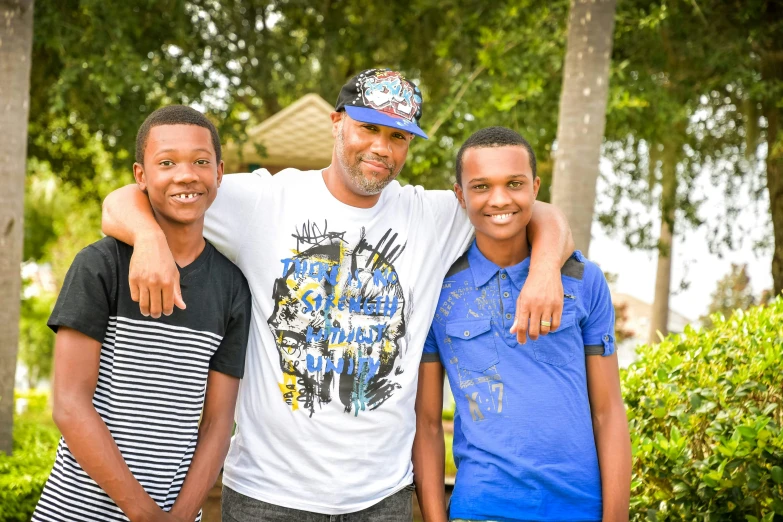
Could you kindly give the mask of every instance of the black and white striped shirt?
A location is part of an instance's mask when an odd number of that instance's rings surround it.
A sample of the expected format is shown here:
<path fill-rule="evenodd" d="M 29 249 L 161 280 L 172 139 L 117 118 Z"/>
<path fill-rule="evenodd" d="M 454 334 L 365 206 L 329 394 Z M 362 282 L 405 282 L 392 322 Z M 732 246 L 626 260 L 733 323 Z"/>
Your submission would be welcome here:
<path fill-rule="evenodd" d="M 172 507 L 183 484 L 196 447 L 199 420 L 205 396 L 207 375 L 210 369 L 241 378 L 243 372 L 251 303 L 247 284 L 240 271 L 209 244 L 198 258 L 179 273 L 187 309 L 159 319 L 146 318 L 140 315 L 137 303 L 131 301 L 127 277 L 132 247 L 107 237 L 78 253 L 67 276 L 49 323 L 53 330 L 62 325 L 73 328 L 102 342 L 99 373 L 93 404 L 107 426 L 132 473 L 152 498 L 166 511 Z M 34 514 L 33 521 L 123 521 L 128 519 L 101 488 L 84 472 L 61 437 L 54 466 Z"/>

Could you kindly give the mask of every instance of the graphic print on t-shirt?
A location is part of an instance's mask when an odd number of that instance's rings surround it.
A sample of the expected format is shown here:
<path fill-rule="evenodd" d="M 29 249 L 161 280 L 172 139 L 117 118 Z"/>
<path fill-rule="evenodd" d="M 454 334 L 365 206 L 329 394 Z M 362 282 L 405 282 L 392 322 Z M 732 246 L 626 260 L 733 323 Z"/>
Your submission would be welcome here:
<path fill-rule="evenodd" d="M 336 393 L 346 412 L 357 416 L 359 412 L 376 409 L 392 396 L 400 386 L 396 378 L 402 371 L 399 361 L 405 343 L 406 325 L 404 292 L 393 264 L 405 250 L 405 243 L 398 243 L 398 235 L 390 228 L 376 241 L 369 241 L 362 226 L 357 244 L 350 244 L 344 232 L 329 231 L 327 222 L 320 225 L 308 221 L 292 235 L 297 243 L 291 257 L 281 259 L 281 277 L 275 280 L 273 289 L 274 309 L 267 322 L 274 335 L 280 358 L 282 381 L 279 385 L 284 400 L 295 411 L 301 407 L 313 415 L 317 406 L 332 402 Z"/>

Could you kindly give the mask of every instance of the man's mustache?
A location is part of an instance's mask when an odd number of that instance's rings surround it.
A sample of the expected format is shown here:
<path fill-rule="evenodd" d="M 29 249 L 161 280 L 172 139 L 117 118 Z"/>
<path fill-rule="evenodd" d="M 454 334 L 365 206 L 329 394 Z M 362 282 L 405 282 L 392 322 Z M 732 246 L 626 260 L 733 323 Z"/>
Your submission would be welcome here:
<path fill-rule="evenodd" d="M 360 154 L 358 157 L 359 161 L 369 160 L 383 164 L 385 168 L 386 168 L 391 172 L 393 172 L 396 165 L 387 161 L 384 158 L 375 156 L 370 154 Z"/>

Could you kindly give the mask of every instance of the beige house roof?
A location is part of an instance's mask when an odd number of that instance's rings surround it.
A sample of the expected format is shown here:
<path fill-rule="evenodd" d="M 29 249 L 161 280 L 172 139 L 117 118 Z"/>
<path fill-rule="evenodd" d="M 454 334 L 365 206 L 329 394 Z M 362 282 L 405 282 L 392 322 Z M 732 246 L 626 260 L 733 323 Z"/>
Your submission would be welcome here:
<path fill-rule="evenodd" d="M 235 143 L 229 143 L 225 146 L 223 155 L 226 165 L 226 172 L 238 172 L 245 171 L 249 165 L 259 165 L 275 172 L 281 168 L 293 167 L 304 170 L 324 168 L 330 164 L 334 140 L 331 133 L 332 123 L 329 115 L 335 108 L 316 94 L 311 92 L 248 131 L 248 140 L 240 146 Z"/>

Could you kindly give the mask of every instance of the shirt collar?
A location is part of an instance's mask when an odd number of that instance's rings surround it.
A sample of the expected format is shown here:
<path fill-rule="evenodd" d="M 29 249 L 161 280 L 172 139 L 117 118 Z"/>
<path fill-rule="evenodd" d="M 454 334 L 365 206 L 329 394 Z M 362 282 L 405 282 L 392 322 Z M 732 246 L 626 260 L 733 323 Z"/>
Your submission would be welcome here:
<path fill-rule="evenodd" d="M 484 256 L 479 249 L 475 240 L 474 240 L 467 254 L 470 267 L 476 288 L 483 286 L 491 280 L 499 271 L 503 270 Z M 522 262 L 504 269 L 509 276 L 516 289 L 520 291 L 528 273 L 530 262 L 530 257 L 526 257 Z"/>

